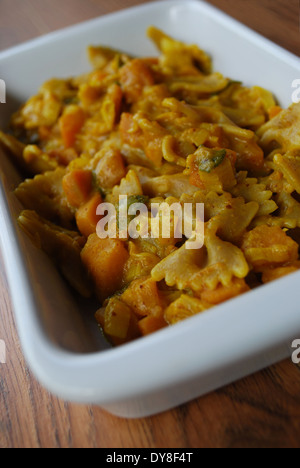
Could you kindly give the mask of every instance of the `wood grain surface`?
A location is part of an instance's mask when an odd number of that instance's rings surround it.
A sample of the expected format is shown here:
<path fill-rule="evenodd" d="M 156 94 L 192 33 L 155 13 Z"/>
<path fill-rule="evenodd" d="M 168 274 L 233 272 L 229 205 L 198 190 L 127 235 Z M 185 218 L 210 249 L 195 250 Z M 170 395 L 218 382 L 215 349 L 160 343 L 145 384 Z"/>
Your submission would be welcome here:
<path fill-rule="evenodd" d="M 138 420 L 124 420 L 113 417 L 97 407 L 77 405 L 62 401 L 51 395 L 40 386 L 31 374 L 24 360 L 16 331 L 4 268 L 0 258 L 0 339 L 5 340 L 7 348 L 7 364 L 0 364 L 0 448 L 157 448 L 173 448 L 282 447 L 300 448 L 300 370 L 289 361 L 283 362 L 264 371 L 181 407 L 154 417 Z M 129 6 L 147 2 L 138 0 L 0 0 L 0 50 L 61 27 Z M 299 0 L 211 0 L 210 2 L 281 45 L 299 55 Z"/>

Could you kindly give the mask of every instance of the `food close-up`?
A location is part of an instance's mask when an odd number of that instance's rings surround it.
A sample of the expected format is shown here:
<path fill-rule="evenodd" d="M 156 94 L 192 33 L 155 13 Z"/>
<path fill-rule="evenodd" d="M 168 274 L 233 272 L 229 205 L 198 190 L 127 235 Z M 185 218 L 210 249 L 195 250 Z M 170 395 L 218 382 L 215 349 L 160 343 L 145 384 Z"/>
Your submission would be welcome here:
<path fill-rule="evenodd" d="M 232 77 L 226 77 L 213 69 L 212 59 L 196 45 L 187 45 L 151 26 L 147 33 L 160 52 L 159 58 L 132 57 L 124 52 L 100 46 L 91 46 L 87 49 L 93 71 L 83 75 L 62 79 L 52 77 L 12 116 L 9 133 L 0 132 L 0 143 L 24 177 L 15 193 L 24 208 L 18 219 L 19 226 L 27 233 L 35 244 L 49 255 L 75 293 L 88 299 L 95 295 L 99 306 L 94 315 L 110 344 L 120 345 L 174 324 L 300 269 L 299 255 L 300 199 L 300 104 L 293 104 L 287 109 L 282 109 L 271 92 L 258 86 L 247 87 Z M 97 235 L 97 226 L 103 217 L 96 213 L 101 203 L 111 203 L 118 210 L 119 196 L 127 196 L 127 208 L 136 203 L 148 206 L 151 227 L 150 206 L 155 203 L 204 205 L 204 244 L 200 249 L 187 250 L 185 237 L 179 239 L 172 235 L 132 239 L 128 236 L 102 239 Z"/>

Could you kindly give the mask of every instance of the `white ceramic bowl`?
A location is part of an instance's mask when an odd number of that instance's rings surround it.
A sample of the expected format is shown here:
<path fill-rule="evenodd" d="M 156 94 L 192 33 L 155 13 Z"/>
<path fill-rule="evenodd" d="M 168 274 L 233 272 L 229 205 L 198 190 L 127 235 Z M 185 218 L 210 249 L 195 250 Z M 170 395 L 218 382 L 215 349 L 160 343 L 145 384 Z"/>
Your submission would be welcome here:
<path fill-rule="evenodd" d="M 74 299 L 47 257 L 33 246 L 29 240 L 16 227 L 16 214 L 20 209 L 11 190 L 16 176 L 5 157 L 1 154 L 0 230 L 6 266 L 19 333 L 26 358 L 35 375 L 45 387 L 62 398 L 77 402 L 98 404 L 114 414 L 125 417 L 141 417 L 163 411 L 197 397 L 287 357 L 290 353 L 289 345 L 293 339 L 300 337 L 300 272 L 254 291 L 175 326 L 117 349 L 109 349 L 98 330 L 93 318 L 94 307 L 84 307 Z M 207 4 L 196 1 L 169 0 L 146 5 L 90 21 L 38 39 L 4 52 L 0 53 L 0 76 L 7 84 L 7 104 L 0 104 L 0 125 L 4 125 L 17 104 L 36 92 L 41 83 L 54 76 L 66 77 L 90 70 L 85 54 L 88 44 L 105 44 L 138 55 L 152 55 L 157 53 L 145 36 L 146 27 L 153 24 L 175 37 L 188 42 L 197 43 L 213 56 L 215 69 L 248 85 L 259 85 L 272 90 L 283 105 L 288 106 L 291 100 L 293 80 L 300 76 L 299 59 L 263 38 Z"/>

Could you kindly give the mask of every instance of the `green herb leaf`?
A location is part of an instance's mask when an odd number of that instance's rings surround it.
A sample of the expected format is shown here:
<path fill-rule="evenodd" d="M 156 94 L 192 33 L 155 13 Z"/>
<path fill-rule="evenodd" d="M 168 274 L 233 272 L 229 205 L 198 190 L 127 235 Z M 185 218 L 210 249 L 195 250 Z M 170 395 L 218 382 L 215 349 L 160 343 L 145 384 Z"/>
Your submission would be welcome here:
<path fill-rule="evenodd" d="M 97 179 L 97 175 L 95 171 L 92 171 L 93 183 L 93 185 L 94 189 L 98 191 L 103 199 L 103 201 L 106 197 L 106 193 L 105 192 L 100 186 Z"/>
<path fill-rule="evenodd" d="M 148 205 L 149 201 L 150 200 L 148 196 L 138 195 L 132 195 L 134 196 L 129 196 L 127 200 L 127 210 L 133 205 L 137 203 Z M 116 203 L 115 206 L 117 214 L 117 218 L 118 228 L 119 226 L 120 206 L 119 204 L 120 203 Z M 134 216 L 129 216 L 128 214 L 128 223 L 132 221 L 134 218 Z"/>
<path fill-rule="evenodd" d="M 128 208 L 132 205 L 136 203 L 139 203 L 147 205 L 149 202 L 149 198 L 148 196 L 140 195 L 136 195 L 132 196 L 129 196 L 128 199 Z"/>
<path fill-rule="evenodd" d="M 216 150 L 211 153 L 210 157 L 206 157 L 202 159 L 199 163 L 199 170 L 202 172 L 210 173 L 216 168 L 220 165 L 221 165 L 224 160 L 226 156 L 226 151 L 225 149 L 223 150 Z"/>

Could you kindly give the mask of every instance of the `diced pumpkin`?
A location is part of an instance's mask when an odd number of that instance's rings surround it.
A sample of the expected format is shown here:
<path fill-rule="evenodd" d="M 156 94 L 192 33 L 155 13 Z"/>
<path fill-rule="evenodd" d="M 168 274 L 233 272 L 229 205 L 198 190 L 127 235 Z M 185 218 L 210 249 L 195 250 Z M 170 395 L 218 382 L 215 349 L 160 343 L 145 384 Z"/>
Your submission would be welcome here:
<path fill-rule="evenodd" d="M 120 70 L 120 79 L 121 85 L 128 103 L 132 103 L 139 99 L 141 96 L 145 87 L 154 85 L 155 81 L 152 72 L 150 68 L 142 59 L 136 59 L 129 62 Z"/>
<path fill-rule="evenodd" d="M 167 326 L 167 324 L 163 316 L 158 317 L 154 316 L 147 316 L 138 322 L 138 326 L 142 336 L 145 336 L 153 333 Z"/>
<path fill-rule="evenodd" d="M 207 290 L 203 291 L 201 295 L 201 299 L 206 302 L 211 304 L 216 305 L 238 296 L 250 290 L 249 286 L 246 283 L 244 279 L 234 278 L 229 286 L 220 285 L 214 290 Z"/>
<path fill-rule="evenodd" d="M 76 136 L 80 131 L 85 121 L 85 113 L 80 107 L 75 105 L 71 105 L 66 108 L 59 122 L 62 137 L 65 147 L 68 148 L 74 146 L 76 138 Z"/>
<path fill-rule="evenodd" d="M 105 154 L 105 156 L 101 158 L 95 170 L 96 177 L 99 184 L 101 188 L 106 189 L 112 189 L 114 186 L 119 184 L 122 179 L 126 176 L 126 171 L 123 159 L 121 154 L 119 150 L 113 149 L 108 149 Z"/>
<path fill-rule="evenodd" d="M 106 308 L 105 313 L 105 319 L 104 332 L 107 334 L 118 338 L 125 339 L 128 333 L 132 313 L 131 310 L 127 305 L 116 298 L 112 298 L 109 302 Z"/>
<path fill-rule="evenodd" d="M 92 172 L 88 170 L 74 170 L 65 175 L 63 179 L 63 189 L 70 205 L 74 207 L 79 207 L 83 204 L 89 199 L 91 192 L 93 188 L 93 179 Z"/>
<path fill-rule="evenodd" d="M 292 263 L 298 260 L 298 252 L 299 248 L 298 244 L 289 237 L 286 234 L 282 229 L 276 226 L 271 227 L 267 226 L 259 226 L 254 229 L 245 235 L 242 245 L 242 249 L 249 264 L 251 264 L 256 271 L 262 271 L 266 268 L 271 267 L 282 266 L 287 263 Z"/>
<path fill-rule="evenodd" d="M 203 190 L 209 190 L 219 192 L 223 190 L 231 190 L 236 184 L 234 165 L 236 158 L 235 152 L 219 149 L 213 149 L 202 147 L 200 147 L 194 154 L 188 157 L 187 164 L 187 169 L 186 173 L 190 175 L 190 184 L 198 187 Z"/>
<path fill-rule="evenodd" d="M 97 224 L 101 220 L 102 216 L 97 215 L 96 213 L 98 206 L 103 202 L 101 195 L 97 192 L 89 201 L 84 204 L 77 210 L 76 215 L 76 220 L 79 231 L 86 237 L 88 237 L 92 234 L 96 232 Z"/>
<path fill-rule="evenodd" d="M 120 125 L 119 129 L 120 131 L 122 142 L 129 145 L 133 147 L 142 149 L 144 144 L 143 132 L 142 131 L 134 120 L 132 114 L 123 112 L 121 116 Z"/>
<path fill-rule="evenodd" d="M 141 336 L 141 333 L 138 326 L 138 319 L 128 306 L 117 298 L 111 298 L 106 307 L 98 310 L 95 315 L 96 320 L 101 326 L 105 335 L 112 344 L 116 346 L 129 342 Z"/>
<path fill-rule="evenodd" d="M 263 283 L 268 283 L 279 279 L 283 277 L 291 274 L 296 272 L 300 270 L 300 262 L 297 262 L 293 264 L 288 266 L 276 268 L 266 269 L 263 273 L 262 279 Z"/>
<path fill-rule="evenodd" d="M 204 302 L 199 299 L 191 297 L 184 294 L 169 306 L 165 312 L 164 318 L 169 325 L 173 325 L 181 321 L 198 314 L 210 308 L 212 306 Z"/>
<path fill-rule="evenodd" d="M 261 147 L 257 143 L 257 137 L 253 131 L 239 128 L 239 127 L 231 125 L 226 125 L 222 127 L 224 128 L 225 135 L 229 142 L 229 148 L 234 151 L 237 155 L 237 159 L 236 166 L 237 170 L 253 171 L 254 173 L 262 171 L 264 166 L 264 153 Z"/>
<path fill-rule="evenodd" d="M 128 259 L 129 255 L 125 246 L 122 242 L 116 239 L 100 239 L 96 234 L 92 234 L 89 238 L 81 253 L 81 257 L 84 264 L 86 266 L 95 285 L 96 292 L 102 302 L 103 301 L 110 296 L 111 296 L 121 288 L 124 265 Z"/>
<path fill-rule="evenodd" d="M 131 308 L 138 317 L 143 317 L 151 315 L 154 316 L 160 316 L 162 312 L 162 304 L 157 287 L 157 283 L 150 277 L 146 277 L 135 281 L 131 284 L 129 288 L 124 292 L 122 296 L 122 300 Z"/>

